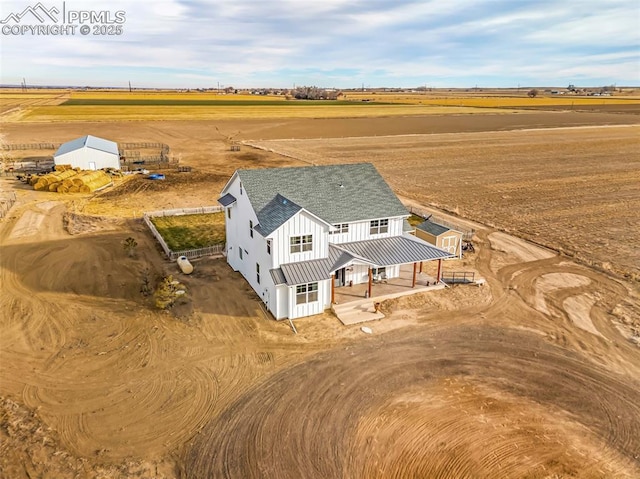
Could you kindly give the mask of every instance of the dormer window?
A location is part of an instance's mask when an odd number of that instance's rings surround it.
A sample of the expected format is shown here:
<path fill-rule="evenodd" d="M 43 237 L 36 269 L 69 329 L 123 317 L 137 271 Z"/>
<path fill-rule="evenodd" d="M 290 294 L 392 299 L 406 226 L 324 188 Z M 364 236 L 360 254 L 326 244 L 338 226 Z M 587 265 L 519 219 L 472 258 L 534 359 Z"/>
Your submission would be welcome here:
<path fill-rule="evenodd" d="M 379 220 L 372 220 L 370 223 L 370 234 L 372 235 L 386 233 L 388 232 L 389 219 L 381 219 Z"/>
<path fill-rule="evenodd" d="M 330 232 L 330 234 L 337 234 L 348 233 L 349 229 L 349 225 L 350 224 L 347 223 L 343 224 L 337 224 L 333 225 L 335 229 L 336 230 Z"/>

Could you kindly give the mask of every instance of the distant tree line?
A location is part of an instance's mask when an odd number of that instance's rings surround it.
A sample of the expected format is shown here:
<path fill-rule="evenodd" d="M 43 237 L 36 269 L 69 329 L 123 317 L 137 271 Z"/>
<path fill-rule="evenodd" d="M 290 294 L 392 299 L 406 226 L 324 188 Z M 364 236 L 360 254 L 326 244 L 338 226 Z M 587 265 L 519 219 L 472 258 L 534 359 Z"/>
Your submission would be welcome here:
<path fill-rule="evenodd" d="M 324 89 L 314 86 L 301 86 L 295 88 L 290 94 L 294 98 L 300 100 L 336 100 L 340 94 L 340 92 L 336 90 L 328 90 Z"/>

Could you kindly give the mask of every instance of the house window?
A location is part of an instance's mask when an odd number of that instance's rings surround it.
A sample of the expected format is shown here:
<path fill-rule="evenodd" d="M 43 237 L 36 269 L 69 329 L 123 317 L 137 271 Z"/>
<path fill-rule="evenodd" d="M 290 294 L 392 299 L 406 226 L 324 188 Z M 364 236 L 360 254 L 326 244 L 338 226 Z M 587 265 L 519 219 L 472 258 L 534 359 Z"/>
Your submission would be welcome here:
<path fill-rule="evenodd" d="M 256 275 L 257 283 L 260 284 L 260 267 L 259 263 L 256 263 Z"/>
<path fill-rule="evenodd" d="M 386 275 L 386 267 L 381 267 L 377 268 L 372 268 L 372 274 L 374 278 L 378 276 L 381 276 Z"/>
<path fill-rule="evenodd" d="M 383 219 L 379 220 L 372 220 L 370 223 L 370 234 L 372 235 L 376 234 L 387 233 L 388 231 L 389 220 L 387 219 Z"/>
<path fill-rule="evenodd" d="M 270 256 L 271 254 L 271 240 L 267 240 L 266 243 L 267 252 Z"/>
<path fill-rule="evenodd" d="M 307 235 L 303 236 L 296 236 L 290 238 L 290 252 L 293 253 L 303 252 L 312 250 L 312 235 Z"/>
<path fill-rule="evenodd" d="M 296 305 L 304 304 L 317 301 L 318 299 L 318 282 L 313 283 L 298 285 L 296 287 Z"/>
<path fill-rule="evenodd" d="M 249 221 L 250 235 L 250 237 L 254 238 L 253 237 L 253 223 L 250 219 Z"/>
<path fill-rule="evenodd" d="M 334 224 L 336 225 L 332 225 L 337 229 L 335 231 L 331 231 L 330 234 L 335 234 L 348 233 L 349 229 L 349 224 Z"/>
<path fill-rule="evenodd" d="M 243 258 L 243 249 L 241 248 L 239 248 L 239 256 L 242 261 Z"/>
<path fill-rule="evenodd" d="M 231 219 L 231 208 L 227 208 L 227 214 L 229 219 Z"/>

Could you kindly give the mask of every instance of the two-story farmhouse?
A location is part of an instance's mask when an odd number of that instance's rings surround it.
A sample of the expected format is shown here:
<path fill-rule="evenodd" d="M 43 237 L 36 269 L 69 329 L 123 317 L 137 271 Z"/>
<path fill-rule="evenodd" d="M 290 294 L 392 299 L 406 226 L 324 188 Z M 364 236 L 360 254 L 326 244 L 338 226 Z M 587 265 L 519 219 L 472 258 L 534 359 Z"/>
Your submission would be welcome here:
<path fill-rule="evenodd" d="M 225 207 L 227 260 L 233 269 L 242 273 L 276 319 L 295 318 L 317 314 L 331 307 L 336 289 L 349 284 L 371 283 L 374 278 L 393 278 L 399 275 L 400 265 L 419 262 L 449 258 L 451 254 L 406 233 L 413 229 L 406 220 L 408 212 L 371 163 L 356 164 L 245 170 L 237 170 L 225 186 L 218 201 Z"/>

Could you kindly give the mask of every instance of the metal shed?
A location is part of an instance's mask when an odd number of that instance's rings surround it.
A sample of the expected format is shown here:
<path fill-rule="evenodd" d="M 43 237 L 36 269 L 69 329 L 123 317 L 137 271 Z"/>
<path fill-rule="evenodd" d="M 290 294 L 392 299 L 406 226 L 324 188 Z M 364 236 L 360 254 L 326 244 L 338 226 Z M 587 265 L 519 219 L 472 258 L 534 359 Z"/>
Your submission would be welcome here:
<path fill-rule="evenodd" d="M 70 165 L 75 168 L 79 168 L 83 170 L 96 170 L 106 168 L 120 169 L 120 157 L 117 143 L 104 139 L 89 135 L 67 142 L 61 145 L 54 155 L 54 163 L 57 165 Z"/>

